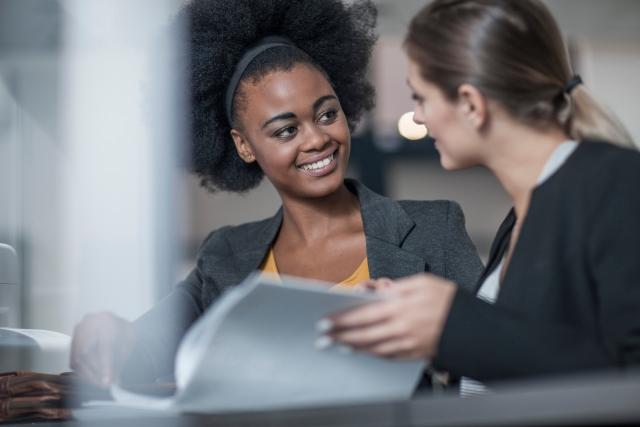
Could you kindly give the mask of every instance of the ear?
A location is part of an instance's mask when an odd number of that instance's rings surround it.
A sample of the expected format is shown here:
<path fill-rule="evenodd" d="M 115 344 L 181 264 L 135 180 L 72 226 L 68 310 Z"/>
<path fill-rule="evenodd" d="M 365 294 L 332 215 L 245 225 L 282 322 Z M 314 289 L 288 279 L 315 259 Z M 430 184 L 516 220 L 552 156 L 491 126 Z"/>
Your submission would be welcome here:
<path fill-rule="evenodd" d="M 231 129 L 230 133 L 235 145 L 238 154 L 243 161 L 247 163 L 252 163 L 256 161 L 255 156 L 251 147 L 246 138 L 240 131 L 235 129 Z"/>
<path fill-rule="evenodd" d="M 462 84 L 458 89 L 458 103 L 462 116 L 467 119 L 470 125 L 477 130 L 483 128 L 488 121 L 488 105 L 487 98 L 474 86 L 470 84 Z"/>

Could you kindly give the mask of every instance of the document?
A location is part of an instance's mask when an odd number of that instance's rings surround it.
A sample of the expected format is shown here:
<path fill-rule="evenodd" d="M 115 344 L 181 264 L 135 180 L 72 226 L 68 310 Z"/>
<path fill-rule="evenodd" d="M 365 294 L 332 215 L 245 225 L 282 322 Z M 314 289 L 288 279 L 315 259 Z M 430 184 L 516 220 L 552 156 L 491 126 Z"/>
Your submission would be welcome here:
<path fill-rule="evenodd" d="M 176 374 L 177 392 L 172 398 L 156 398 L 136 395 L 114 385 L 112 391 L 116 404 L 147 409 L 155 408 L 181 412 L 212 412 L 243 411 L 406 399 L 410 397 L 424 370 L 424 361 L 392 361 L 353 351 L 336 343 L 320 350 L 315 344 L 320 335 L 316 328 L 317 322 L 333 312 L 378 300 L 381 297 L 368 293 L 353 293 L 337 290 L 328 291 L 330 285 L 291 277 L 272 278 L 256 272 L 240 284 L 224 294 L 190 329 L 181 343 L 176 360 Z"/>
<path fill-rule="evenodd" d="M 49 330 L 21 329 L 1 327 L 0 332 L 0 372 L 13 371 L 18 370 L 54 374 L 69 370 L 69 358 L 71 339 L 68 335 Z"/>

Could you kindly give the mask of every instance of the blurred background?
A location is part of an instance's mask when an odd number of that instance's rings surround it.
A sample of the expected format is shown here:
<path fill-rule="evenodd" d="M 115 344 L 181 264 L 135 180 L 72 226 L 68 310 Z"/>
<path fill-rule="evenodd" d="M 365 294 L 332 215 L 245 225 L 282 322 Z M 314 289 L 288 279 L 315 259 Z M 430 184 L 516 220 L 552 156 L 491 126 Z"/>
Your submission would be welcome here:
<path fill-rule="evenodd" d="M 180 143 L 187 134 L 179 122 L 183 76 L 170 65 L 177 50 L 173 42 L 182 35 L 179 25 L 167 33 L 167 24 L 181 5 L 181 0 L 0 0 L 0 242 L 13 246 L 18 279 L 0 279 L 0 326 L 48 329 L 71 333 L 74 324 L 87 312 L 108 309 L 132 320 L 169 291 L 192 267 L 197 248 L 207 233 L 216 228 L 272 216 L 279 206 L 279 199 L 268 181 L 246 195 L 210 194 L 180 168 Z M 350 174 L 375 190 L 396 199 L 453 199 L 460 203 L 466 215 L 468 230 L 484 260 L 497 227 L 511 205 L 492 175 L 480 169 L 448 173 L 439 167 L 438 156 L 429 138 L 402 124 L 401 118 L 413 108 L 405 80 L 405 60 L 401 46 L 405 29 L 412 15 L 427 2 L 423 0 L 378 0 L 380 37 L 372 63 L 371 77 L 377 89 L 377 107 L 354 135 Z M 574 67 L 597 97 L 620 117 L 636 141 L 640 141 L 640 127 L 635 102 L 640 96 L 640 2 L 633 0 L 546 0 L 565 34 Z"/>

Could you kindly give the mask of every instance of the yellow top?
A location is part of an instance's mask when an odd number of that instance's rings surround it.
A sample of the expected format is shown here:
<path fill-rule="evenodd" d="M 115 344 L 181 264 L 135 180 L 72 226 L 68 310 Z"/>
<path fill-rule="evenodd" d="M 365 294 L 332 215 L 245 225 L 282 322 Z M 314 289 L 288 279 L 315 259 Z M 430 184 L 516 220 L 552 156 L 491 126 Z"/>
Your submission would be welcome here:
<path fill-rule="evenodd" d="M 348 289 L 358 284 L 366 281 L 370 279 L 370 276 L 368 266 L 368 259 L 367 256 L 350 276 L 329 289 Z M 279 274 L 273 250 L 273 248 L 271 248 L 268 253 L 260 268 L 263 273 L 269 273 L 275 275 Z"/>

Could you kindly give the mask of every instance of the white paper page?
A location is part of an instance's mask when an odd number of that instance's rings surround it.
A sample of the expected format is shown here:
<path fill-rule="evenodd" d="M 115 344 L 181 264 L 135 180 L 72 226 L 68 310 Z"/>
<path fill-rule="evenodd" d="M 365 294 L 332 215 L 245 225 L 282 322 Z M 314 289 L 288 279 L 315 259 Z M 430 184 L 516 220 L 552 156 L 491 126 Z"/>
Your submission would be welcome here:
<path fill-rule="evenodd" d="M 16 370 L 33 371 L 51 374 L 57 374 L 69 370 L 69 358 L 71 342 L 71 337 L 55 331 L 31 329 L 0 328 L 0 371 L 9 371 Z"/>
<path fill-rule="evenodd" d="M 70 348 L 71 339 L 68 335 L 54 331 L 47 330 L 29 329 L 1 328 L 0 329 L 17 333 L 25 336 L 34 340 L 42 351 L 64 351 L 68 352 Z"/>
<path fill-rule="evenodd" d="M 347 352 L 340 346 L 332 346 L 325 350 L 317 350 L 314 344 L 319 335 L 315 328 L 317 322 L 330 313 L 378 299 L 368 294 L 357 294 L 328 290 L 328 285 L 292 278 L 283 278 L 283 282 L 273 281 L 259 275 L 253 275 L 240 285 L 227 293 L 194 325 L 185 338 L 179 350 L 176 365 L 178 390 L 173 403 L 163 399 L 156 399 L 159 409 L 173 407 L 186 411 L 203 412 L 242 411 L 291 407 L 406 399 L 410 397 L 422 373 L 424 362 L 416 361 L 407 362 L 391 361 L 356 352 Z M 154 405 L 148 399 L 139 400 L 116 389 L 115 396 L 120 403 L 148 408 Z"/>

